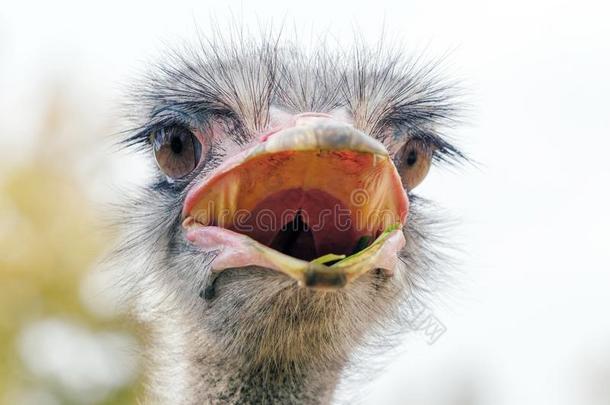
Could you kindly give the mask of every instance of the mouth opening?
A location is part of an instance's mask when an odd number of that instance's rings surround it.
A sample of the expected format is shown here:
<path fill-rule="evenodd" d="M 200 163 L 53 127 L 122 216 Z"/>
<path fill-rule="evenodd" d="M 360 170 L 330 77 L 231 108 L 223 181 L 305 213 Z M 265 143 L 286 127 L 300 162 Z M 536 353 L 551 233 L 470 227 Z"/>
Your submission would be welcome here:
<path fill-rule="evenodd" d="M 250 160 L 231 171 L 204 192 L 190 214 L 198 224 L 223 228 L 249 237 L 266 246 L 298 259 L 309 261 L 328 254 L 349 256 L 364 248 L 362 241 L 375 239 L 386 228 L 401 222 L 400 213 L 389 189 L 387 168 L 377 155 L 353 151 L 316 151 L 312 152 L 294 152 L 271 154 Z"/>
<path fill-rule="evenodd" d="M 262 200 L 246 218 L 237 224 L 232 224 L 228 229 L 248 236 L 260 243 L 286 255 L 306 261 L 310 261 L 329 254 L 346 257 L 358 252 L 366 247 L 362 240 L 372 240 L 380 233 L 375 230 L 362 228 L 358 229 L 353 215 L 358 214 L 345 203 L 325 191 L 318 189 L 293 188 L 276 192 Z"/>
<path fill-rule="evenodd" d="M 270 267 L 294 275 L 304 269 L 335 266 L 346 262 L 354 264 L 373 254 L 365 255 L 385 234 L 402 226 L 406 220 L 408 201 L 395 168 L 384 147 L 369 137 L 351 129 L 313 130 L 297 128 L 277 135 L 225 163 L 188 194 L 183 212 L 189 240 L 205 250 L 221 250 L 221 255 L 214 262 L 217 269 L 255 265 Z M 396 250 L 405 244 L 401 233 L 392 243 L 383 242 L 395 257 Z M 358 268 L 373 268 L 377 263 L 360 264 Z M 374 260 L 383 261 L 376 252 Z"/>
<path fill-rule="evenodd" d="M 348 242 L 344 248 L 337 248 L 331 245 L 325 245 L 319 246 L 316 244 L 315 235 L 311 228 L 305 221 L 301 212 L 298 212 L 293 221 L 282 228 L 273 239 L 269 247 L 289 256 L 308 261 L 312 261 L 321 257 L 328 257 L 324 262 L 325 265 L 329 266 L 339 261 L 343 258 L 353 255 L 367 248 L 376 237 L 364 235 L 356 239 L 351 235 L 347 235 Z M 330 235 L 333 240 L 340 240 L 346 237 L 338 229 L 335 233 Z M 351 250 L 348 246 L 352 246 Z"/>

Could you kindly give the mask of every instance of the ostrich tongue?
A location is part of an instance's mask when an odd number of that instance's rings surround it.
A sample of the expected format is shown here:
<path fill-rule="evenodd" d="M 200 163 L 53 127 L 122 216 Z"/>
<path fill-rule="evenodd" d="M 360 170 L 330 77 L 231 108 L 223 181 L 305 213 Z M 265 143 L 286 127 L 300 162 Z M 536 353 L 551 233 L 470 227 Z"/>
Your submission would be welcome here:
<path fill-rule="evenodd" d="M 351 255 L 347 256 L 344 254 L 339 255 L 330 253 L 319 257 L 311 261 L 312 264 L 318 264 L 328 266 L 334 269 L 338 269 L 351 265 L 349 264 L 357 263 L 361 260 L 366 260 L 367 257 L 376 252 L 379 248 L 390 236 L 394 232 L 400 232 L 400 225 L 394 225 L 385 230 L 373 243 L 369 245 L 371 237 L 365 236 L 359 239 L 359 244 Z M 384 269 L 391 272 L 393 269 L 393 265 L 392 268 Z"/>
<path fill-rule="evenodd" d="M 338 254 L 330 253 L 321 256 L 311 261 L 312 263 L 319 264 L 330 265 L 340 261 L 348 257 L 344 254 Z M 372 238 L 368 235 L 364 235 L 359 239 L 355 248 L 353 252 L 349 257 L 351 257 L 357 254 L 369 246 Z"/>

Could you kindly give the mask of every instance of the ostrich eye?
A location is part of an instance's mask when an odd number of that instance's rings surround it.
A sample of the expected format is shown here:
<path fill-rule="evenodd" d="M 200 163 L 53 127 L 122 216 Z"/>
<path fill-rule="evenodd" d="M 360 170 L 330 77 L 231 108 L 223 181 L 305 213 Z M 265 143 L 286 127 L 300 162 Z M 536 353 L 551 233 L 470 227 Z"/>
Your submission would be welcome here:
<path fill-rule="evenodd" d="M 181 178 L 191 173 L 197 166 L 201 158 L 202 150 L 202 145 L 195 135 L 189 129 L 178 126 L 159 130 L 151 135 L 154 155 L 158 166 L 164 174 L 173 179 Z"/>
<path fill-rule="evenodd" d="M 432 149 L 419 140 L 414 139 L 409 141 L 401 148 L 397 154 L 396 165 L 399 172 L 402 178 L 403 184 L 407 190 L 411 190 L 421 183 L 428 173 L 431 163 L 432 153 Z"/>

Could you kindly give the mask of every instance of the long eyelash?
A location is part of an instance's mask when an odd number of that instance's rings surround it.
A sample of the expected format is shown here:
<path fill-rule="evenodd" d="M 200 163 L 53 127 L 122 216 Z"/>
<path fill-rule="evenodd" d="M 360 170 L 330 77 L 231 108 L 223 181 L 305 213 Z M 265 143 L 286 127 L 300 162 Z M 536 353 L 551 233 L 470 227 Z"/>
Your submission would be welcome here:
<path fill-rule="evenodd" d="M 168 120 L 157 121 L 150 122 L 145 125 L 128 130 L 123 132 L 131 134 L 125 139 L 119 142 L 119 146 L 129 148 L 144 149 L 150 145 L 150 134 L 172 125 L 172 121 Z"/>
<path fill-rule="evenodd" d="M 416 140 L 421 142 L 429 148 L 434 151 L 433 160 L 439 163 L 445 163 L 454 165 L 469 161 L 465 154 L 455 146 L 445 140 L 446 136 L 442 136 L 431 130 L 425 130 L 416 126 L 404 123 L 392 128 L 393 138 L 389 141 L 390 135 L 385 135 L 382 142 L 388 143 L 405 142 L 412 140 Z"/>
<path fill-rule="evenodd" d="M 163 128 L 175 125 L 181 125 L 190 128 L 196 128 L 201 129 L 205 132 L 210 130 L 211 121 L 215 121 L 223 125 L 225 134 L 232 137 L 237 144 L 242 145 L 248 142 L 252 136 L 245 126 L 242 120 L 232 111 L 225 109 L 216 109 L 212 110 L 204 108 L 196 103 L 185 103 L 168 106 L 161 106 L 153 112 L 151 121 L 143 126 L 132 129 L 124 132 L 132 134 L 120 142 L 120 146 L 127 147 L 145 148 L 150 144 L 149 140 L 150 134 Z"/>
<path fill-rule="evenodd" d="M 127 148 L 131 147 L 142 148 L 146 147 L 150 145 L 150 134 L 165 128 L 173 126 L 183 126 L 189 128 L 193 128 L 201 129 L 205 132 L 209 131 L 212 118 L 218 118 L 220 122 L 231 123 L 231 127 L 240 128 L 242 124 L 237 121 L 233 115 L 225 111 L 219 112 L 204 111 L 206 113 L 190 114 L 185 113 L 174 106 L 173 108 L 167 107 L 156 111 L 152 121 L 143 126 L 126 131 L 132 134 L 129 137 L 121 141 L 120 145 Z M 237 133 L 233 136 L 238 136 L 243 137 L 243 135 Z"/>
<path fill-rule="evenodd" d="M 421 141 L 425 144 L 434 149 L 433 160 L 440 163 L 458 164 L 469 159 L 456 147 L 446 141 L 444 138 L 433 132 L 427 131 L 417 131 L 411 135 L 411 139 L 417 139 Z"/>

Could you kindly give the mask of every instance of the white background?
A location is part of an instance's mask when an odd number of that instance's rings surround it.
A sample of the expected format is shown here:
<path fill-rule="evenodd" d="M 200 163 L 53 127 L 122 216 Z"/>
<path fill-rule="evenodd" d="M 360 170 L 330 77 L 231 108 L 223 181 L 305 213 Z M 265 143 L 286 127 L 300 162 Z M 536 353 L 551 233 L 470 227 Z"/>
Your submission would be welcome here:
<path fill-rule="evenodd" d="M 609 7 L 603 1 L 532 1 L 488 2 L 481 0 L 443 1 L 438 0 L 343 2 L 312 0 L 304 2 L 211 2 L 199 0 L 131 3 L 110 1 L 101 3 L 52 1 L 36 3 L 25 1 L 4 2 L 0 10 L 0 147 L 13 151 L 10 159 L 19 159 L 28 154 L 34 116 L 42 105 L 41 90 L 51 77 L 58 79 L 87 103 L 80 106 L 82 114 L 113 120 L 122 86 L 166 45 L 192 37 L 198 24 L 204 31 L 212 16 L 221 21 L 231 13 L 256 28 L 257 20 L 269 21 L 307 32 L 329 32 L 342 41 L 356 33 L 374 40 L 385 27 L 386 36 L 403 40 L 407 48 L 437 56 L 449 52 L 447 74 L 463 79 L 472 103 L 468 124 L 452 132 L 465 151 L 479 163 L 477 167 L 433 171 L 419 192 L 444 206 L 460 222 L 449 236 L 462 249 L 460 273 L 434 313 L 449 329 L 432 347 L 412 336 L 380 376 L 359 395 L 365 404 L 606 404 L 610 402 L 610 303 L 609 240 L 610 167 L 607 156 L 609 149 L 610 38 Z"/>

